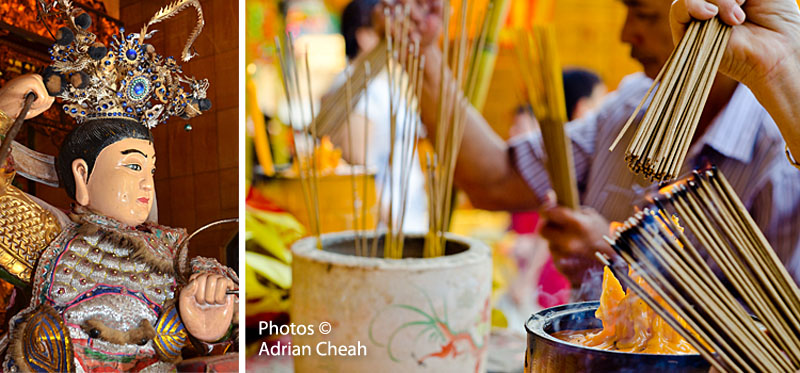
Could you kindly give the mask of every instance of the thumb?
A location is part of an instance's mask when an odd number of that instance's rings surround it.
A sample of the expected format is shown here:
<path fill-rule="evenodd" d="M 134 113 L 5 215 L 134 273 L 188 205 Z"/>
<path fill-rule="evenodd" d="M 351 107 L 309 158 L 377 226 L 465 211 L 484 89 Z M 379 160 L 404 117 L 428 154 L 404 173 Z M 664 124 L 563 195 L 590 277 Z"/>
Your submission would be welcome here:
<path fill-rule="evenodd" d="M 540 205 L 542 210 L 547 210 L 557 206 L 557 196 L 555 191 L 551 189 L 549 189 L 546 193 Z"/>
<path fill-rule="evenodd" d="M 226 296 L 226 301 L 223 307 L 227 311 L 224 313 L 230 317 L 226 317 L 228 323 L 232 322 L 234 317 L 238 317 L 238 303 L 234 299 L 233 295 Z"/>
<path fill-rule="evenodd" d="M 194 295 L 197 289 L 197 281 L 191 281 L 189 285 L 184 288 L 181 292 L 180 296 L 183 298 L 188 298 Z"/>
<path fill-rule="evenodd" d="M 706 20 L 711 18 L 719 13 L 719 8 L 713 3 L 703 0 L 675 0 L 670 9 L 670 25 L 674 44 L 677 46 L 686 31 L 688 25 L 693 19 Z"/>

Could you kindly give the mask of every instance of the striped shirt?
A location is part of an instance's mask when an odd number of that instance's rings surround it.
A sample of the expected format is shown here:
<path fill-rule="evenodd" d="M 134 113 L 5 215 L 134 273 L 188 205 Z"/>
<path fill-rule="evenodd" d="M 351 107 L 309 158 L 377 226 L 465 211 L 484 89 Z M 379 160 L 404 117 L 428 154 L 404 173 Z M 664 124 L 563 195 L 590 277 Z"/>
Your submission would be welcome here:
<path fill-rule="evenodd" d="M 800 173 L 789 163 L 784 154 L 784 143 L 775 123 L 746 86 L 740 84 L 725 108 L 721 111 L 701 138 L 691 146 L 681 173 L 687 172 L 710 161 L 722 171 L 744 203 L 748 210 L 796 281 L 800 280 L 800 256 L 797 249 L 800 238 Z M 572 143 L 577 180 L 582 204 L 593 208 L 609 220 L 623 221 L 635 213 L 633 205 L 642 205 L 646 193 L 654 190 L 653 184 L 630 172 L 624 159 L 627 146 L 635 131 L 635 122 L 612 153 L 608 149 L 653 82 L 643 74 L 639 73 L 626 77 L 598 110 L 584 118 L 570 123 L 566 129 Z M 534 134 L 512 139 L 509 144 L 512 159 L 519 173 L 541 201 L 550 186 L 544 162 L 546 158 L 540 135 Z"/>

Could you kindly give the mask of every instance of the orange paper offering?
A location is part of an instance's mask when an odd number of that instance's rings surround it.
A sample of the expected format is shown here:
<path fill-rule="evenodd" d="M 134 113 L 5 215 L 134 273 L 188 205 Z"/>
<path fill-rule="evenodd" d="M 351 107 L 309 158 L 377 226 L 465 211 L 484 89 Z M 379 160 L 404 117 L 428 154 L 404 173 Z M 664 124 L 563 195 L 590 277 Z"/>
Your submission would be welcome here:
<path fill-rule="evenodd" d="M 676 332 L 643 301 L 629 289 L 626 294 L 619 282 L 609 269 L 604 268 L 603 289 L 598 309 L 594 315 L 602 321 L 603 326 L 602 330 L 562 331 L 552 334 L 558 338 L 573 343 L 585 346 L 617 351 L 639 353 L 666 354 L 689 354 L 698 352 Z M 646 283 L 640 276 L 629 270 L 629 276 L 652 296 L 667 307 L 664 303 Z M 671 311 L 674 317 L 685 325 L 683 320 Z"/>
<path fill-rule="evenodd" d="M 315 161 L 316 172 L 321 176 L 326 176 L 334 173 L 340 163 L 342 151 L 335 147 L 328 136 L 324 136 L 320 140 L 311 156 Z M 292 165 L 292 173 L 289 175 L 298 175 L 300 166 L 297 160 Z M 303 167 L 308 168 L 312 167 L 310 158 L 303 161 Z"/>

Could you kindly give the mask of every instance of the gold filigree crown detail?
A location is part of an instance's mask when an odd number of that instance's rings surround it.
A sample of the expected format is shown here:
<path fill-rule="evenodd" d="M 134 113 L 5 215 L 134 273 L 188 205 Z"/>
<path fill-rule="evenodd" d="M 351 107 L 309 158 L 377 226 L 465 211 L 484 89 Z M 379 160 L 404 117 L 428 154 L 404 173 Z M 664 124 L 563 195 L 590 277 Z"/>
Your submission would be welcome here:
<path fill-rule="evenodd" d="M 164 57 L 156 53 L 154 47 L 146 42 L 158 30 L 147 30 L 150 26 L 165 20 L 190 7 L 194 7 L 197 12 L 197 23 L 182 52 L 182 62 L 187 62 L 196 54 L 189 50 L 204 26 L 202 9 L 198 0 L 178 0 L 159 10 L 143 27 L 139 33 L 126 34 L 124 29 L 114 36 L 108 47 L 97 41 L 95 35 L 87 31 L 91 24 L 89 15 L 73 7 L 70 0 L 39 0 L 39 5 L 45 15 L 54 14 L 63 19 L 67 25 L 58 30 L 55 36 L 56 42 L 50 50 L 52 63 L 43 74 L 49 93 L 64 100 L 63 110 L 79 123 L 98 118 L 117 118 L 134 120 L 150 128 L 165 122 L 173 115 L 188 119 L 194 117 L 209 109 L 212 103 L 205 97 L 209 84 L 207 79 L 198 80 L 184 75 L 180 66 L 173 57 Z"/>

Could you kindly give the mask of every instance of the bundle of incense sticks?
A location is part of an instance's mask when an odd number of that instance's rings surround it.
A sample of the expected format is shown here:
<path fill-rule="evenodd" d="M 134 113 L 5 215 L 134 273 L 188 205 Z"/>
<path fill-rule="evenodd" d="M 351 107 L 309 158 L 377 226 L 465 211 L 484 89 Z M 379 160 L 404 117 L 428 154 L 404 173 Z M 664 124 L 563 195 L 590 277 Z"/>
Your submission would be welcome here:
<path fill-rule="evenodd" d="M 331 94 L 322 101 L 318 117 L 317 116 L 318 129 L 321 136 L 330 135 L 334 133 L 348 120 L 347 116 L 360 100 L 369 81 L 379 74 L 387 63 L 387 46 L 385 40 L 379 43 L 375 48 L 351 62 L 348 80 L 352 89 L 348 97 L 347 91 L 347 85 L 343 84 L 335 88 Z"/>
<path fill-rule="evenodd" d="M 360 98 L 357 92 L 369 97 L 369 78 L 374 75 L 371 61 L 377 61 L 379 66 L 385 64 L 388 70 L 390 106 L 388 114 L 390 121 L 390 153 L 385 167 L 388 171 L 384 175 L 377 200 L 382 202 L 382 196 L 388 195 L 389 205 L 385 221 L 384 258 L 402 259 L 403 243 L 402 223 L 405 216 L 411 169 L 416 158 L 417 130 L 421 125 L 419 115 L 419 101 L 425 58 L 421 56 L 419 44 L 409 39 L 410 7 L 386 8 L 386 40 L 370 54 L 373 58 L 355 62 L 345 70 L 346 81 L 342 87 L 343 101 L 353 104 L 342 105 L 341 119 L 345 124 L 351 158 L 356 146 L 352 132 L 351 116 L 353 107 Z M 311 224 L 311 230 L 316 236 L 320 236 L 318 185 L 319 174 L 316 159 L 317 140 L 320 136 L 319 118 L 315 116 L 310 84 L 310 73 L 307 51 L 305 58 L 311 117 L 309 123 L 301 116 L 300 134 L 293 132 L 293 138 L 302 187 Z M 376 233 L 370 245 L 364 232 L 367 226 L 367 199 L 368 187 L 366 165 L 360 174 L 351 166 L 352 209 L 355 232 L 355 251 L 358 256 L 377 256 L 380 224 L 376 224 Z M 292 122 L 294 107 L 300 105 L 300 86 L 294 54 L 294 44 L 291 35 L 287 35 L 288 47 L 285 54 L 281 53 L 280 41 L 276 38 L 276 45 L 280 59 L 291 128 L 298 129 Z M 364 120 L 364 138 L 363 149 L 364 159 L 368 158 L 369 125 Z M 364 119 L 369 117 L 369 100 L 365 100 Z M 356 177 L 362 177 L 363 190 L 357 190 Z M 377 216 L 381 220 L 383 206 L 379 202 Z M 383 59 L 375 56 L 375 51 L 384 53 Z"/>
<path fill-rule="evenodd" d="M 486 100 L 497 57 L 499 34 L 504 25 L 511 7 L 511 0 L 490 0 L 485 18 L 485 22 L 481 30 L 479 38 L 479 44 L 476 50 L 477 54 L 474 59 L 472 68 L 474 69 L 473 75 L 475 80 L 472 93 L 468 95 L 471 103 L 478 111 L 482 111 Z"/>
<path fill-rule="evenodd" d="M 390 148 L 383 180 L 379 181 L 378 201 L 389 200 L 388 211 L 384 212 L 383 204 L 378 205 L 378 219 L 385 219 L 385 225 L 376 224 L 376 232 L 370 246 L 364 237 L 357 239 L 356 251 L 368 256 L 378 256 L 379 229 L 385 228 L 383 251 L 385 258 L 403 259 L 404 238 L 403 225 L 405 218 L 411 172 L 417 159 L 417 136 L 420 125 L 420 101 L 425 63 L 419 44 L 410 37 L 410 7 L 397 5 L 384 8 L 385 26 L 384 40 L 378 50 L 386 55 L 382 60 L 373 54 L 364 61 L 364 77 L 374 76 L 368 66 L 386 67 L 389 79 L 389 98 Z M 444 7 L 445 33 L 441 72 L 454 71 L 454 76 L 446 75 L 441 84 L 437 128 L 437 142 L 433 155 L 428 155 L 427 180 L 430 225 L 424 252 L 425 258 L 444 255 L 444 232 L 449 225 L 449 214 L 452 197 L 453 174 L 464 123 L 469 105 L 468 97 L 473 94 L 477 84 L 479 67 L 476 60 L 484 44 L 488 28 L 485 11 L 473 14 L 468 2 L 464 1 L 460 9 L 457 36 L 453 43 L 455 54 L 449 55 L 450 42 L 449 31 L 450 7 L 447 1 Z M 358 99 L 352 87 L 363 83 L 365 91 L 368 78 L 354 78 L 358 73 L 358 61 L 353 74 L 349 74 L 344 87 L 344 100 L 352 105 L 343 105 L 344 117 L 349 117 L 351 108 L 357 103 Z M 468 24 L 480 25 L 475 38 L 469 38 Z M 345 125 L 350 126 L 349 119 L 345 119 Z M 355 196 L 353 210 L 357 211 Z"/>
<path fill-rule="evenodd" d="M 445 255 L 445 242 L 444 233 L 449 227 L 455 166 L 464 130 L 465 120 L 471 107 L 469 101 L 475 90 L 478 83 L 479 66 L 475 61 L 478 55 L 477 51 L 484 46 L 488 28 L 486 17 L 489 12 L 485 9 L 479 9 L 474 13 L 469 1 L 463 0 L 459 9 L 452 54 L 450 56 L 450 31 L 451 9 L 449 1 L 445 1 L 442 14 L 444 29 L 441 66 L 439 66 L 441 79 L 439 87 L 439 98 L 437 109 L 436 140 L 434 146 L 434 154 L 427 158 L 427 187 L 429 206 L 429 231 L 426 237 L 423 255 L 427 257 L 435 257 Z M 475 33 L 478 38 L 469 38 L 469 25 L 479 25 L 480 31 Z"/>
<path fill-rule="evenodd" d="M 275 37 L 275 44 L 280 63 L 284 92 L 287 102 L 289 122 L 292 132 L 292 139 L 295 152 L 295 161 L 298 167 L 305 204 L 309 218 L 311 232 L 317 237 L 317 247 L 322 249 L 318 190 L 319 168 L 316 152 L 318 144 L 317 130 L 311 86 L 311 77 L 307 49 L 305 55 L 305 77 L 307 85 L 308 101 L 310 108 L 310 118 L 305 118 L 304 110 L 302 110 L 303 101 L 300 88 L 300 73 L 295 58 L 294 40 L 291 34 L 286 34 L 286 48 L 282 50 L 279 38 Z M 294 111 L 299 109 L 301 123 L 294 123 Z M 298 135 L 298 126 L 300 130 Z"/>
<path fill-rule="evenodd" d="M 614 149 L 642 108 L 656 86 L 652 99 L 626 151 L 626 161 L 632 171 L 652 180 L 671 180 L 679 174 L 693 137 L 719 66 L 722 56 L 731 34 L 731 27 L 722 23 L 717 17 L 705 21 L 695 21 L 690 24 L 686 33 L 655 80 L 653 84 L 610 148 Z"/>
<path fill-rule="evenodd" d="M 389 99 L 390 146 L 384 178 L 380 183 L 381 187 L 377 201 L 382 201 L 384 196 L 388 196 L 388 210 L 385 225 L 386 232 L 383 247 L 384 258 L 401 259 L 403 255 L 404 237 L 403 232 L 410 177 L 416 159 L 417 135 L 420 126 L 419 107 L 419 97 L 421 97 L 423 71 L 426 59 L 420 55 L 421 50 L 418 42 L 412 41 L 409 35 L 410 25 L 410 7 L 406 6 L 384 7 L 384 15 L 386 23 L 385 32 L 387 71 L 389 78 Z M 381 225 L 377 225 L 370 255 L 377 256 L 378 229 Z M 378 209 L 379 218 L 383 216 L 383 204 L 379 202 Z"/>
<path fill-rule="evenodd" d="M 556 47 L 555 32 L 552 25 L 534 27 L 532 34 L 521 30 L 517 32 L 516 39 L 518 66 L 524 81 L 533 112 L 540 124 L 542 139 L 547 155 L 547 171 L 559 204 L 573 209 L 579 207 L 579 203 L 571 143 L 564 130 L 564 125 L 567 121 L 567 117 L 561 68 Z"/>
<path fill-rule="evenodd" d="M 388 195 L 388 212 L 383 211 L 383 204 L 379 204 L 376 216 L 386 224 L 376 224 L 376 232 L 370 244 L 363 233 L 366 228 L 366 182 L 359 202 L 354 171 L 351 180 L 353 209 L 356 232 L 355 249 L 357 255 L 377 257 L 379 240 L 382 236 L 384 258 L 399 259 L 403 257 L 404 235 L 402 227 L 405 217 L 411 171 L 416 160 L 418 130 L 421 126 L 419 113 L 425 60 L 418 43 L 410 37 L 410 7 L 397 5 L 384 8 L 386 22 L 384 41 L 362 60 L 354 62 L 346 72 L 346 81 L 326 104 L 325 115 L 326 131 L 339 122 L 345 123 L 349 142 L 353 146 L 350 117 L 354 106 L 362 96 L 369 96 L 368 89 L 369 82 L 385 65 L 389 79 L 390 148 L 383 180 L 379 181 L 378 202 Z M 485 10 L 473 14 L 468 2 L 464 1 L 460 10 L 453 55 L 449 55 L 450 43 L 449 31 L 450 9 L 449 2 L 445 3 L 443 15 L 445 28 L 443 57 L 440 68 L 443 76 L 438 105 L 437 138 L 434 154 L 428 156 L 427 179 L 430 219 L 430 225 L 424 251 L 425 258 L 444 255 L 444 231 L 448 228 L 455 164 L 469 104 L 466 94 L 472 94 L 477 84 L 478 64 L 474 61 L 485 41 L 488 25 Z M 282 54 L 279 40 L 276 41 L 290 114 L 290 125 L 312 136 L 294 136 L 294 140 L 304 195 L 314 235 L 319 235 L 318 171 L 313 159 L 322 120 L 314 115 L 313 99 L 309 96 L 311 111 L 310 121 L 297 124 L 291 123 L 293 107 L 301 105 L 299 77 L 294 59 L 293 40 L 289 34 L 287 52 Z M 468 22 L 481 27 L 476 38 L 469 38 Z M 364 148 L 365 160 L 368 146 L 367 123 L 365 123 Z M 306 52 L 306 76 L 310 76 Z M 368 117 L 369 106 L 365 105 L 364 117 Z M 302 139 L 306 146 L 297 147 Z M 384 235 L 379 234 L 382 227 L 386 230 Z M 304 155 L 300 148 L 307 149 Z"/>
<path fill-rule="evenodd" d="M 632 281 L 626 274 L 614 269 L 610 259 L 599 255 L 624 285 L 630 287 L 658 314 L 689 342 L 717 369 L 724 372 L 795 372 L 800 366 L 800 291 L 726 179 L 717 169 L 706 169 L 663 189 L 650 206 L 629 219 L 608 241 L 614 249 L 664 302 L 656 301 L 653 295 Z M 672 216 L 677 216 L 686 233 L 673 221 Z M 668 309 L 675 310 L 681 320 L 672 317 Z"/>
<path fill-rule="evenodd" d="M 410 38 L 410 8 L 406 6 L 388 6 L 383 10 L 386 22 L 384 41 L 362 61 L 355 61 L 353 73 L 348 75 L 347 81 L 328 102 L 348 103 L 325 111 L 326 118 L 340 118 L 349 127 L 349 115 L 363 91 L 353 91 L 352 87 L 367 86 L 369 79 L 377 74 L 376 69 L 387 68 L 389 83 L 390 154 L 387 160 L 385 178 L 379 182 L 378 201 L 383 201 L 388 194 L 388 211 L 384 215 L 382 203 L 378 207 L 378 219 L 385 219 L 384 258 L 399 259 L 403 257 L 404 235 L 402 227 L 405 217 L 411 171 L 417 158 L 417 132 L 421 124 L 419 115 L 425 59 L 421 54 L 420 45 Z M 424 252 L 425 257 L 441 256 L 444 252 L 444 232 L 448 227 L 455 162 L 469 104 L 467 97 L 473 96 L 478 82 L 478 53 L 483 47 L 489 27 L 486 10 L 474 14 L 465 0 L 460 8 L 459 21 L 453 46 L 456 52 L 450 57 L 449 21 L 451 12 L 449 2 L 445 3 L 443 15 L 445 21 L 444 50 L 441 71 L 454 71 L 454 78 L 449 75 L 441 83 L 437 128 L 438 139 L 433 155 L 429 155 L 429 164 L 427 168 L 427 187 L 429 206 L 429 231 Z M 357 239 L 356 251 L 369 256 L 377 256 L 380 224 L 376 224 L 376 233 L 369 249 L 365 238 Z M 480 25 L 475 38 L 469 38 L 468 24 Z M 326 119 L 325 132 L 335 127 L 339 119 Z M 372 72 L 368 67 L 360 73 L 359 66 L 372 66 Z M 342 110 L 342 116 L 332 110 Z M 355 196 L 353 211 L 357 211 Z"/>
<path fill-rule="evenodd" d="M 368 155 L 369 123 L 366 119 L 369 114 L 369 100 L 365 100 L 364 104 L 363 123 L 363 157 L 365 161 L 360 174 L 356 171 L 355 163 L 351 163 L 350 177 L 351 181 L 353 216 L 353 226 L 356 236 L 354 242 L 356 256 L 366 256 L 370 254 L 367 251 L 367 240 L 364 234 L 367 226 L 367 213 L 368 181 L 367 183 L 368 173 L 366 162 Z M 351 109 L 348 105 L 346 108 L 346 129 L 349 152 L 349 158 L 354 160 L 353 153 L 357 145 L 353 139 L 351 117 Z M 350 102 L 352 97 L 353 66 L 350 66 L 346 71 L 345 93 L 347 102 Z M 371 75 L 371 65 L 369 61 L 365 61 L 363 66 L 366 77 Z M 369 98 L 368 79 L 363 79 L 363 91 L 365 96 Z M 361 199 L 359 199 L 359 192 L 356 181 L 358 174 L 362 179 Z"/>

